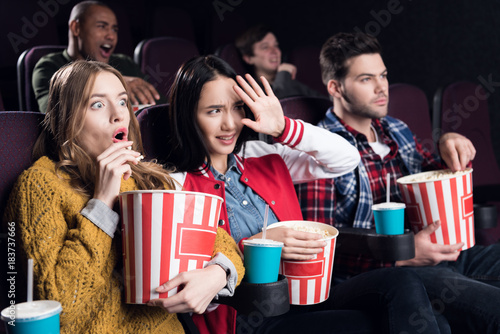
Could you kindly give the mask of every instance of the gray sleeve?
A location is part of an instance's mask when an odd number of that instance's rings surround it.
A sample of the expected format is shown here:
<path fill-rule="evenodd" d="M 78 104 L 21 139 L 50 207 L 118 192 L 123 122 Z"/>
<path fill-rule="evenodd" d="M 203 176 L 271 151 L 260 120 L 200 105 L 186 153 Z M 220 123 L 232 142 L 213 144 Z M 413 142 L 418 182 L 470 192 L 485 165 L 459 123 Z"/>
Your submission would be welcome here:
<path fill-rule="evenodd" d="M 291 75 L 288 71 L 279 71 L 276 75 L 272 87 L 274 93 L 279 99 L 295 95 L 295 90 L 293 87 L 293 81 Z"/>
<path fill-rule="evenodd" d="M 227 276 L 227 283 L 225 287 L 218 292 L 218 294 L 213 298 L 217 300 L 220 296 L 221 297 L 233 296 L 237 281 L 238 275 L 235 267 L 233 263 L 223 254 L 219 252 L 212 260 L 208 262 L 206 266 L 213 265 L 218 265 L 223 268 L 226 272 Z"/>
<path fill-rule="evenodd" d="M 119 221 L 119 215 L 104 203 L 97 199 L 91 199 L 89 201 L 84 209 L 82 209 L 81 214 L 88 219 L 107 234 L 112 238 L 113 238 L 115 232 Z"/>
<path fill-rule="evenodd" d="M 297 80 L 293 80 L 290 73 L 287 71 L 281 71 L 276 74 L 275 80 L 272 85 L 273 90 L 276 96 L 280 99 L 288 97 L 297 96 L 320 97 L 326 98 L 327 96 L 318 92 L 317 91 L 302 83 Z"/>

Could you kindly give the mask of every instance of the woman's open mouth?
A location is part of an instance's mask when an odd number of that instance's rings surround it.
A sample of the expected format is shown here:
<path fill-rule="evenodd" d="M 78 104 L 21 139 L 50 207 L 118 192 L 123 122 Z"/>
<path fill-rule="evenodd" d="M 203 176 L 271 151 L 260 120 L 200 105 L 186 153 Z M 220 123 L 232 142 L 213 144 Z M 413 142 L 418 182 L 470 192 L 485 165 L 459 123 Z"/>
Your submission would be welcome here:
<path fill-rule="evenodd" d="M 127 132 L 128 132 L 126 128 L 120 128 L 116 130 L 113 135 L 113 142 L 115 143 L 123 141 L 127 141 Z"/>

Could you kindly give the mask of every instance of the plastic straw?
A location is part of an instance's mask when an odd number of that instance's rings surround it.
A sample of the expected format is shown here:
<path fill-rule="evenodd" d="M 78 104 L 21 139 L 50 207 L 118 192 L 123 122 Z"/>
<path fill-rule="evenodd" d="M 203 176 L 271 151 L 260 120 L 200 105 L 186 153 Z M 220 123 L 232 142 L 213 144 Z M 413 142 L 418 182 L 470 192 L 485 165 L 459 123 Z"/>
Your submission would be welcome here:
<path fill-rule="evenodd" d="M 386 202 L 390 202 L 390 173 L 387 173 L 386 180 L 386 185 L 387 183 L 386 190 Z"/>
<path fill-rule="evenodd" d="M 268 220 L 269 205 L 267 204 L 266 204 L 264 217 L 264 221 L 263 230 L 262 239 L 266 239 L 267 222 Z"/>
<path fill-rule="evenodd" d="M 27 302 L 32 302 L 33 300 L 33 259 L 28 259 L 27 282 Z"/>

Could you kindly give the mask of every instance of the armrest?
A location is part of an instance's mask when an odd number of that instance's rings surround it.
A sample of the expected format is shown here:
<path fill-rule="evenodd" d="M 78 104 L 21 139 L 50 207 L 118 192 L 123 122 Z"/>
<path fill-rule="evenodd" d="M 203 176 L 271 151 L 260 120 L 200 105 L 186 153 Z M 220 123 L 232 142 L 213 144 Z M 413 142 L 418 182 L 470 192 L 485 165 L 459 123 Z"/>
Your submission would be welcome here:
<path fill-rule="evenodd" d="M 277 282 L 262 284 L 254 284 L 242 281 L 240 285 L 236 288 L 235 293 L 232 297 L 221 297 L 217 300 L 213 300 L 213 303 L 225 304 L 234 308 L 240 313 L 247 315 L 259 314 L 264 317 L 278 316 L 289 311 L 290 305 L 288 287 L 288 282 L 285 276 L 279 275 Z"/>
<path fill-rule="evenodd" d="M 336 247 L 336 251 L 345 254 L 361 254 L 369 256 L 378 260 L 389 261 L 394 261 L 412 259 L 415 255 L 414 233 L 406 229 L 404 234 L 398 235 L 385 235 L 377 234 L 374 229 L 348 228 L 339 228 L 339 233 Z"/>
<path fill-rule="evenodd" d="M 474 227 L 477 229 L 484 229 L 493 228 L 497 226 L 497 209 L 496 205 L 492 204 L 474 204 Z"/>
<path fill-rule="evenodd" d="M 498 185 L 483 185 L 479 186 L 474 186 L 473 188 L 473 192 L 474 202 L 477 203 L 496 202 L 500 202 L 500 186 Z"/>
<path fill-rule="evenodd" d="M 500 202 L 500 185 L 496 184 L 491 185 L 473 186 L 474 198 L 474 220 L 476 229 L 484 229 L 493 228 L 497 226 L 497 219 L 498 211 L 497 207 L 493 202 Z"/>

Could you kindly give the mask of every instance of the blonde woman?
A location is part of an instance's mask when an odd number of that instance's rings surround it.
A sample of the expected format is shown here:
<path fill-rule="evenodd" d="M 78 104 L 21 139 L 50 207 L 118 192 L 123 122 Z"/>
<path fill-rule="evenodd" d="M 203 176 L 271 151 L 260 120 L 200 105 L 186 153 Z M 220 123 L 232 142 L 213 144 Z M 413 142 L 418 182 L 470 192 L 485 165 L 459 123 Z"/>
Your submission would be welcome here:
<path fill-rule="evenodd" d="M 182 333 L 184 330 L 175 313 L 186 312 L 203 313 L 210 302 L 218 293 L 228 295 L 243 276 L 243 265 L 234 240 L 224 231 L 219 228 L 213 259 L 206 268 L 183 273 L 156 289 L 160 293 L 182 285 L 183 289 L 172 297 L 150 301 L 150 306 L 125 304 L 122 300 L 121 265 L 121 241 L 116 232 L 119 218 L 113 209 L 120 191 L 143 189 L 174 189 L 174 184 L 169 175 L 159 164 L 141 161 L 142 146 L 138 125 L 130 107 L 126 86 L 120 73 L 108 65 L 90 61 L 78 61 L 59 70 L 51 80 L 48 108 L 41 134 L 34 148 L 35 164 L 21 175 L 12 192 L 6 215 L 6 220 L 15 222 L 23 255 L 34 260 L 35 298 L 56 300 L 62 303 L 61 333 Z"/>

